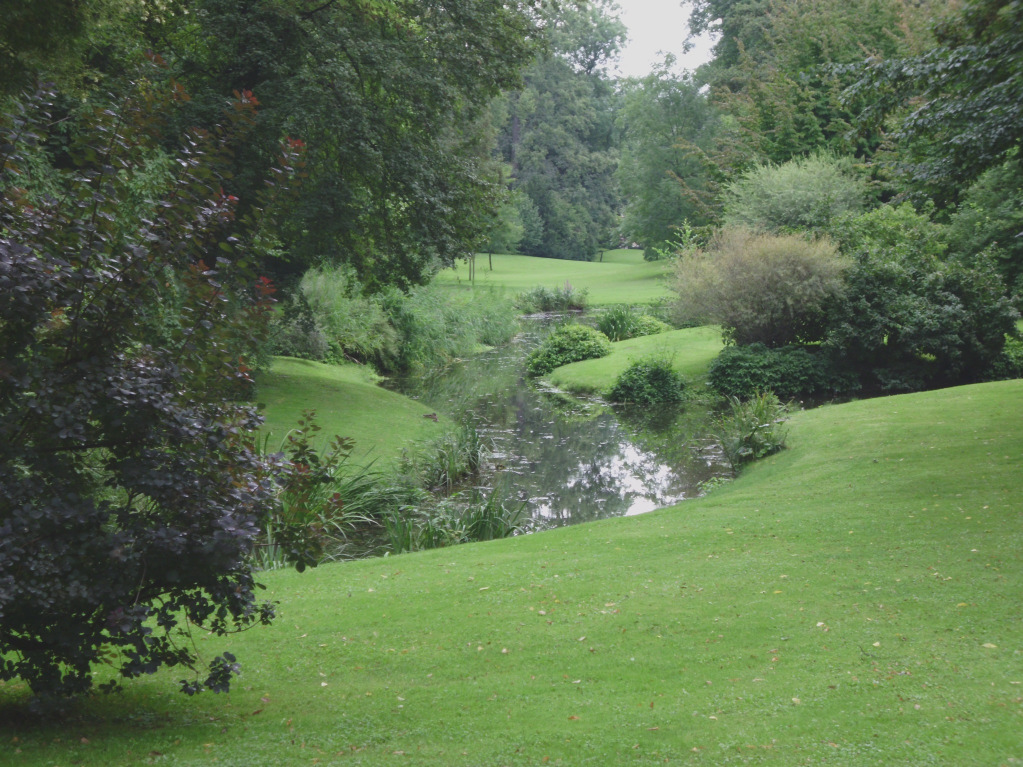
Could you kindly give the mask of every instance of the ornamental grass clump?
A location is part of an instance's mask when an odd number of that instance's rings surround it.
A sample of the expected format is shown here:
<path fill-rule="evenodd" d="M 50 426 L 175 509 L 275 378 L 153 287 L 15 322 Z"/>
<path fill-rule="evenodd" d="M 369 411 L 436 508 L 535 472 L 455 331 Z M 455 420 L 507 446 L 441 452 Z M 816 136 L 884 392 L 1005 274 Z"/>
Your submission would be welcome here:
<path fill-rule="evenodd" d="M 713 436 L 734 472 L 738 473 L 744 465 L 782 450 L 785 446 L 788 430 L 782 425 L 786 420 L 786 408 L 772 392 L 758 394 L 745 402 L 734 397 L 728 399 L 728 411 L 720 417 Z"/>

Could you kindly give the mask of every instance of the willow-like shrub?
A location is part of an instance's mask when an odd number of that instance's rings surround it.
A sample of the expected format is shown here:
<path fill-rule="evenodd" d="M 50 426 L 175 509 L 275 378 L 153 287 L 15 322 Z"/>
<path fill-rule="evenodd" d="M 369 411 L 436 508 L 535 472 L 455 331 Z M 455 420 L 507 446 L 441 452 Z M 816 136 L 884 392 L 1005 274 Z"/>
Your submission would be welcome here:
<path fill-rule="evenodd" d="M 826 327 L 825 306 L 842 292 L 846 261 L 839 255 L 837 247 L 826 239 L 810 239 L 793 235 L 758 234 L 749 229 L 728 227 L 716 234 L 709 247 L 684 256 L 675 265 L 672 286 L 678 297 L 676 315 L 681 321 L 720 324 L 726 341 L 740 344 L 762 343 L 770 347 L 821 340 Z"/>

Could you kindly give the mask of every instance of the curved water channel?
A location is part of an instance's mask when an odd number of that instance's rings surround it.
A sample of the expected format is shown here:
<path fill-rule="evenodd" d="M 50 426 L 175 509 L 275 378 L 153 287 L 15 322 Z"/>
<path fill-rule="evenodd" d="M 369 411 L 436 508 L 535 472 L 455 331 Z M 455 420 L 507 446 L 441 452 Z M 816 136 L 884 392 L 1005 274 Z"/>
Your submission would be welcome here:
<path fill-rule="evenodd" d="M 550 319 L 526 320 L 525 329 L 509 344 L 455 364 L 437 374 L 392 382 L 393 387 L 460 421 L 469 418 L 494 446 L 486 476 L 488 485 L 500 487 L 504 498 L 526 502 L 530 530 L 641 513 L 699 495 L 701 485 L 714 476 L 731 475 L 707 434 L 709 415 L 705 406 L 694 405 L 664 409 L 645 408 L 642 412 L 611 406 L 596 398 L 574 398 L 525 377 L 524 358 L 550 328 Z"/>

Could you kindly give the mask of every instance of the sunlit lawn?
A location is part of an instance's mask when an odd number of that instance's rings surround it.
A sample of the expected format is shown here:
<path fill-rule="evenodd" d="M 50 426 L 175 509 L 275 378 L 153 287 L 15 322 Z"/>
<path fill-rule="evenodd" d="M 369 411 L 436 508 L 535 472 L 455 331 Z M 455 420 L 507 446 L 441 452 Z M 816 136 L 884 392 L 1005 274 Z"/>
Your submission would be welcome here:
<path fill-rule="evenodd" d="M 437 421 L 424 417 L 433 411 L 414 401 L 379 386 L 377 376 L 368 367 L 351 364 L 338 366 L 291 358 L 277 357 L 270 371 L 258 377 L 256 401 L 265 406 L 264 432 L 272 449 L 279 450 L 289 430 L 295 428 L 304 411 L 312 408 L 316 413 L 316 421 L 321 428 L 320 437 L 312 442 L 319 447 L 335 435 L 353 438 L 356 444 L 353 456 L 361 463 L 377 461 L 379 466 L 390 464 L 399 456 L 402 447 L 412 442 L 440 435 L 451 425 L 440 415 Z"/>
<path fill-rule="evenodd" d="M 495 254 L 492 258 L 494 270 L 490 271 L 488 256 L 484 254 L 477 255 L 475 284 L 499 286 L 517 293 L 539 286 L 550 288 L 562 288 L 567 282 L 574 288 L 587 290 L 589 302 L 593 306 L 619 303 L 646 304 L 667 298 L 670 294 L 665 281 L 670 265 L 666 262 L 645 262 L 641 250 L 623 250 L 605 251 L 603 262 L 584 262 L 513 255 Z M 445 269 L 435 279 L 435 283 L 445 285 L 469 285 L 469 266 L 460 261 L 455 269 Z"/>
<path fill-rule="evenodd" d="M 655 335 L 631 339 L 614 343 L 612 355 L 601 358 L 581 361 L 557 368 L 547 377 L 555 386 L 574 393 L 592 393 L 606 390 L 629 365 L 636 361 L 653 357 L 661 357 L 671 360 L 675 368 L 681 372 L 695 388 L 701 388 L 709 365 L 722 349 L 721 330 L 717 327 L 701 327 L 671 331 Z"/>
<path fill-rule="evenodd" d="M 789 447 L 705 498 L 646 515 L 589 524 L 503 541 L 265 576 L 269 598 L 281 601 L 278 621 L 229 641 L 201 640 L 203 650 L 232 649 L 246 668 L 230 695 L 188 698 L 173 692 L 175 671 L 131 683 L 122 695 L 88 701 L 75 719 L 52 726 L 11 718 L 11 708 L 25 699 L 19 685 L 0 686 L 0 701 L 6 706 L 0 762 L 13 765 L 395 765 L 576 765 L 647 764 L 1003 765 L 1023 759 L 1023 435 L 1019 427 L 1023 382 L 1014 381 L 851 403 L 795 414 Z"/>

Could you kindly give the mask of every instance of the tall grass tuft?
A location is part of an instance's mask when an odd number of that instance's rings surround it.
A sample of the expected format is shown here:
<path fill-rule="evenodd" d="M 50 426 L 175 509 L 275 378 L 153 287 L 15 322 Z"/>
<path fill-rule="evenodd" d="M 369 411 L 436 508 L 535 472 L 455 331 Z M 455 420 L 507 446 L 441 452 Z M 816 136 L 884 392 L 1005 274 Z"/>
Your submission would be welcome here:
<path fill-rule="evenodd" d="M 544 286 L 537 286 L 520 294 L 515 301 L 517 307 L 526 314 L 560 311 L 579 310 L 585 309 L 588 301 L 587 290 L 575 288 L 567 281 L 562 288 L 548 288 Z"/>
<path fill-rule="evenodd" d="M 475 489 L 465 494 L 455 494 L 431 507 L 406 507 L 389 515 L 385 522 L 391 553 L 397 554 L 412 551 L 439 548 L 465 543 L 500 539 L 512 536 L 524 529 L 525 503 L 509 505 L 498 487 L 487 494 Z"/>
<path fill-rule="evenodd" d="M 492 447 L 489 440 L 483 436 L 474 423 L 466 422 L 456 430 L 440 437 L 421 444 L 403 454 L 401 462 L 401 472 L 416 484 L 436 493 L 451 493 L 461 481 L 479 476 L 486 456 Z"/>
<path fill-rule="evenodd" d="M 716 429 L 713 435 L 734 472 L 738 473 L 743 465 L 782 450 L 785 446 L 788 431 L 782 425 L 786 420 L 786 408 L 774 393 L 758 393 L 747 401 L 729 396 L 729 410 L 719 418 Z"/>

